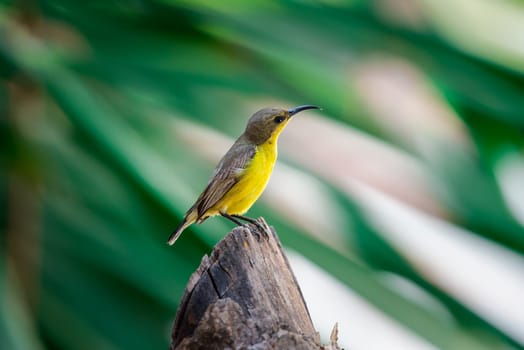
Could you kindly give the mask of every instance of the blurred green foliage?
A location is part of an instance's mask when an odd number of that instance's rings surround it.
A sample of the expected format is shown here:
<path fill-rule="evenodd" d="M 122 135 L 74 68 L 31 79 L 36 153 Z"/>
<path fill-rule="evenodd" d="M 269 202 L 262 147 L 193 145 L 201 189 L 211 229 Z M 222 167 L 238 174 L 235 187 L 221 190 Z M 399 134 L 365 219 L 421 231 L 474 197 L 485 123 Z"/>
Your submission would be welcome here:
<path fill-rule="evenodd" d="M 206 181 L 212 167 L 173 131 L 173 119 L 191 120 L 234 137 L 239 134 L 257 99 L 276 99 L 294 104 L 313 103 L 323 107 L 325 116 L 360 129 L 422 160 L 448 190 L 444 200 L 453 223 L 524 254 L 524 229 L 508 211 L 495 176 L 495 165 L 506 151 L 522 155 L 524 123 L 524 69 L 467 50 L 453 43 L 428 21 L 421 29 L 390 20 L 378 11 L 382 1 L 323 2 L 223 1 L 58 1 L 0 3 L 0 106 L 2 241 L 0 260 L 0 342 L 2 349 L 167 349 L 170 326 L 185 284 L 202 257 L 231 226 L 220 219 L 190 228 L 171 250 L 164 241 Z M 250 215 L 262 215 L 275 226 L 284 244 L 298 251 L 402 324 L 441 349 L 524 348 L 522 344 L 429 281 L 383 238 L 352 198 L 342 194 L 330 181 L 320 178 L 336 203 L 352 218 L 353 226 L 339 228 L 353 238 L 356 244 L 336 250 L 303 232 L 282 216 L 258 202 Z M 403 58 L 420 69 L 463 121 L 475 142 L 477 157 L 473 158 L 442 148 L 443 157 L 427 157 L 393 137 L 368 118 L 368 111 L 350 84 L 349 68 L 375 54 Z M 378 271 L 390 271 L 410 279 L 438 299 L 454 317 L 450 322 L 379 281 Z"/>

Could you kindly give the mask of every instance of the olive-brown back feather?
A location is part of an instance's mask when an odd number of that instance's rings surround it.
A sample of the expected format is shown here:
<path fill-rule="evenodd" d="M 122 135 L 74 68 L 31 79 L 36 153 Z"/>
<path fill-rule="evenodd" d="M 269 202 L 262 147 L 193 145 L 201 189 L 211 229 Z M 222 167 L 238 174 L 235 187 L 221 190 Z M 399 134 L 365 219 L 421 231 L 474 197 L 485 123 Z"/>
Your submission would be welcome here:
<path fill-rule="evenodd" d="M 198 211 L 198 222 L 204 221 L 206 211 L 215 205 L 237 182 L 242 172 L 248 165 L 256 153 L 256 146 L 246 142 L 241 136 L 224 156 L 219 163 L 208 183 L 205 189 L 199 197 L 193 207 Z"/>

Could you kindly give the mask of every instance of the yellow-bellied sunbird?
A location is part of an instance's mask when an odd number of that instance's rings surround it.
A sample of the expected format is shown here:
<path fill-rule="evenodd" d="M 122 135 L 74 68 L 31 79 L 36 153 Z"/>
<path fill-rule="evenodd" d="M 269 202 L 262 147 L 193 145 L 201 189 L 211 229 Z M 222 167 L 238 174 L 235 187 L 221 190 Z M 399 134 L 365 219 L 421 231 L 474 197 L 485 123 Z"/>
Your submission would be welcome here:
<path fill-rule="evenodd" d="M 293 116 L 302 111 L 310 109 L 319 109 L 319 107 L 311 105 L 303 105 L 288 110 L 281 108 L 266 108 L 258 111 L 249 119 L 245 131 L 234 143 L 218 164 L 205 189 L 185 215 L 183 220 L 167 240 L 169 245 L 173 245 L 184 229 L 195 222 L 199 224 L 209 217 L 219 215 L 225 217 L 241 226 L 239 219 L 259 225 L 254 219 L 243 216 L 260 196 L 265 188 L 272 172 L 277 156 L 277 141 L 281 132 Z"/>

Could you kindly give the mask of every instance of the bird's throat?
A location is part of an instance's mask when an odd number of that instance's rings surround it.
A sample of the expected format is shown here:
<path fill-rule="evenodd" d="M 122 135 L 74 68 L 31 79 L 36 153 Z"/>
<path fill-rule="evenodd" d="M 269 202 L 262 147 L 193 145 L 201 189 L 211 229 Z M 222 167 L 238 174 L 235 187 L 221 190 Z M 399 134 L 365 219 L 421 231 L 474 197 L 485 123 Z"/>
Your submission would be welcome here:
<path fill-rule="evenodd" d="M 280 125 L 275 129 L 269 138 L 264 144 L 273 145 L 276 147 L 277 142 L 280 135 L 289 121 L 286 121 Z"/>

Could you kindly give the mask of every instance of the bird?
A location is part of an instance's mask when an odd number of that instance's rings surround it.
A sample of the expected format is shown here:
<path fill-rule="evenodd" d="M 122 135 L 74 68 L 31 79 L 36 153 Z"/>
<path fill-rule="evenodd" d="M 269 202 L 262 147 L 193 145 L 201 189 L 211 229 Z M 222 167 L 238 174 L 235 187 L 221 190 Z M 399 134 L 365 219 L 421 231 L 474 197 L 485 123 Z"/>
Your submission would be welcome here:
<path fill-rule="evenodd" d="M 183 219 L 170 236 L 167 243 L 172 246 L 185 229 L 193 223 L 201 224 L 207 218 L 220 215 L 232 221 L 238 225 L 242 225 L 241 219 L 259 226 L 257 221 L 242 215 L 247 212 L 260 196 L 264 190 L 271 176 L 277 157 L 277 143 L 279 136 L 292 117 L 302 111 L 321 108 L 313 105 L 302 105 L 289 109 L 272 107 L 259 110 L 250 117 L 244 131 L 220 160 L 207 185 L 196 201 L 185 214 Z"/>

